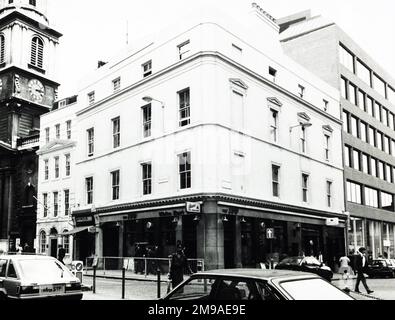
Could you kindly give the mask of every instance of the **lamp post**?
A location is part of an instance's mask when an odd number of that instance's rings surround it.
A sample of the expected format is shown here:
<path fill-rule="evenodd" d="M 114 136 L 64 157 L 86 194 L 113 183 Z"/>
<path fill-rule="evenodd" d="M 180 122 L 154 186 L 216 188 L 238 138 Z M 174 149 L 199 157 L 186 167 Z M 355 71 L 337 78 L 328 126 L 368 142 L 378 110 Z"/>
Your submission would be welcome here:
<path fill-rule="evenodd" d="M 154 98 L 150 96 L 146 96 L 142 98 L 142 100 L 148 103 L 151 103 L 153 101 L 159 102 L 161 104 L 162 108 L 162 131 L 164 134 L 165 130 L 165 123 L 164 114 L 165 104 L 161 101 Z"/>
<path fill-rule="evenodd" d="M 293 126 L 290 127 L 290 134 L 294 128 L 300 127 L 304 129 L 305 128 L 311 127 L 312 125 L 311 123 L 307 122 L 305 123 L 301 123 L 297 125 Z"/>

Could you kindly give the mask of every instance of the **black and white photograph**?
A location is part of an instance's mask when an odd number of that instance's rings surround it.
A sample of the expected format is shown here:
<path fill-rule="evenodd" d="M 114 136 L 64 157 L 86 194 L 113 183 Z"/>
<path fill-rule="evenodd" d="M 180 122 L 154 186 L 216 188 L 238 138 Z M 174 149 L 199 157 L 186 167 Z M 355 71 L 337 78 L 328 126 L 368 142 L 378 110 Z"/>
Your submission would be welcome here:
<path fill-rule="evenodd" d="M 0 300 L 22 300 L 95 301 L 145 302 L 144 320 L 156 315 L 182 319 L 199 315 L 243 317 L 250 301 L 263 306 L 269 302 L 291 300 L 312 301 L 395 300 L 395 42 L 392 35 L 395 30 L 394 5 L 391 1 L 323 0 L 175 0 L 163 1 L 111 0 L 0 0 Z M 184 302 L 195 303 L 191 308 L 182 307 Z"/>

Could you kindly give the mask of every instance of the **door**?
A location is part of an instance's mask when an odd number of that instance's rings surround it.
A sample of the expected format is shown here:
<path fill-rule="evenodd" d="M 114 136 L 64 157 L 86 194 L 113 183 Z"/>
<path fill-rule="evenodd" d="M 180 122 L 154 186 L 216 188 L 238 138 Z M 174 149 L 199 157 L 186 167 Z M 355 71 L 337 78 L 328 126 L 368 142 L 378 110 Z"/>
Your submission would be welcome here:
<path fill-rule="evenodd" d="M 58 242 L 57 238 L 51 238 L 50 241 L 51 248 L 50 251 L 50 255 L 55 258 L 57 258 L 57 252 Z"/>
<path fill-rule="evenodd" d="M 226 269 L 232 268 L 236 267 L 235 263 L 235 259 L 236 229 L 236 224 L 235 217 L 231 216 L 227 218 L 228 220 L 227 222 L 223 221 L 224 227 L 224 265 Z"/>
<path fill-rule="evenodd" d="M 183 232 L 183 244 L 185 248 L 185 253 L 188 259 L 196 259 L 197 257 L 197 234 L 196 230 L 197 226 L 193 219 L 196 217 L 194 216 L 184 216 L 183 219 L 183 226 L 182 224 Z"/>

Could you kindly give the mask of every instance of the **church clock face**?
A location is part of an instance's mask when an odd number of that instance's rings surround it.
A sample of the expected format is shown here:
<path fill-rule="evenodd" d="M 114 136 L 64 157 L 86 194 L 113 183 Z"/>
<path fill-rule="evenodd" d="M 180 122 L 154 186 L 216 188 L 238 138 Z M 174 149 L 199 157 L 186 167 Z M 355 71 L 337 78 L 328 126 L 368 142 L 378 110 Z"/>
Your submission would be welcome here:
<path fill-rule="evenodd" d="M 43 99 L 44 93 L 45 93 L 43 84 L 38 80 L 36 79 L 34 79 L 29 81 L 28 86 L 30 95 L 33 101 L 37 102 L 41 102 Z"/>

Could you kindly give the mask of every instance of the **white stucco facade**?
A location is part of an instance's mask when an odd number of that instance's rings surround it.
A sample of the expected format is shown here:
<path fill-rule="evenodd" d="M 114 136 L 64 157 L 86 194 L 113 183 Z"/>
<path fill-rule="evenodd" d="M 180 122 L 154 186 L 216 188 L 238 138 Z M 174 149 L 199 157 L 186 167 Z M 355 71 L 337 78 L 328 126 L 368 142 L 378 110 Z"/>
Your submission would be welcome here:
<path fill-rule="evenodd" d="M 268 45 L 264 37 L 255 37 L 235 24 L 231 30 L 215 22 L 209 21 L 195 26 L 169 40 L 158 41 L 124 61 L 111 62 L 100 70 L 95 81 L 79 93 L 81 104 L 87 104 L 87 93 L 94 91 L 97 103 L 83 109 L 78 115 L 78 142 L 76 156 L 76 200 L 81 209 L 85 208 L 84 177 L 94 176 L 94 206 L 99 207 L 115 204 L 111 201 L 110 171 L 121 169 L 121 198 L 116 203 L 132 202 L 184 194 L 207 192 L 221 192 L 300 205 L 341 213 L 344 208 L 342 189 L 342 168 L 340 111 L 336 90 L 320 80 L 283 55 L 280 46 L 273 52 L 278 43 Z M 178 189 L 177 155 L 189 149 L 192 155 L 192 188 L 184 191 Z M 177 92 L 190 87 L 191 105 L 191 125 L 182 128 L 178 126 Z M 164 102 L 164 109 L 159 102 L 152 102 L 152 138 L 144 138 L 142 132 L 142 116 L 141 109 L 146 103 L 141 99 L 146 95 Z M 147 197 L 142 197 L 140 163 L 148 161 L 153 163 L 153 194 Z M 299 124 L 298 115 L 301 111 L 309 115 L 312 127 L 307 129 L 307 154 L 301 154 L 299 142 L 300 128 L 296 128 L 290 133 L 290 127 Z M 239 91 L 243 95 L 242 128 L 235 128 L 231 115 L 232 90 Z M 273 144 L 270 129 L 270 103 L 267 98 L 276 98 L 282 105 L 279 109 L 278 142 Z M 243 192 L 236 185 L 235 176 L 239 176 L 232 171 L 232 160 L 235 152 L 244 154 Z M 281 194 L 279 199 L 271 196 L 271 163 L 278 163 L 281 167 Z M 307 172 L 311 177 L 310 202 L 302 203 L 301 192 L 292 192 L 301 187 L 301 172 Z M 111 119 L 121 117 L 121 146 L 116 149 L 112 148 Z M 93 157 L 87 157 L 86 129 L 95 128 L 95 152 Z M 331 126 L 331 137 L 330 161 L 325 160 L 323 126 Z M 333 181 L 333 208 L 326 207 L 325 179 Z M 190 40 L 190 51 L 187 58 L 180 61 L 177 52 L 177 44 Z M 154 75 L 142 80 L 141 64 L 152 59 Z M 123 89 L 115 94 L 111 94 L 111 80 L 120 77 Z M 260 28 L 275 40 L 276 27 L 262 22 Z M 275 82 L 269 80 L 268 70 L 270 65 L 278 71 Z M 297 96 L 299 83 L 305 87 L 305 97 L 301 99 Z M 243 49 L 240 57 L 233 54 L 232 43 Z M 323 99 L 329 102 L 328 112 L 323 111 Z M 241 80 L 243 84 L 237 86 L 237 80 Z"/>
<path fill-rule="evenodd" d="M 78 108 L 77 103 L 73 102 L 42 116 L 41 121 L 40 148 L 37 153 L 39 157 L 39 176 L 38 195 L 36 248 L 38 253 L 52 255 L 57 255 L 58 246 L 65 246 L 67 252 L 65 261 L 71 260 L 73 256 L 73 235 L 63 235 L 63 233 L 73 230 L 73 225 L 71 213 L 75 208 L 75 192 L 73 176 L 76 140 L 75 123 L 75 114 Z M 58 201 L 56 202 L 58 207 L 55 213 L 55 193 L 57 193 Z M 56 126 L 60 126 L 59 137 L 56 133 Z M 47 131 L 49 128 L 49 141 L 47 141 Z M 58 174 L 56 167 L 56 161 L 58 161 Z"/>

